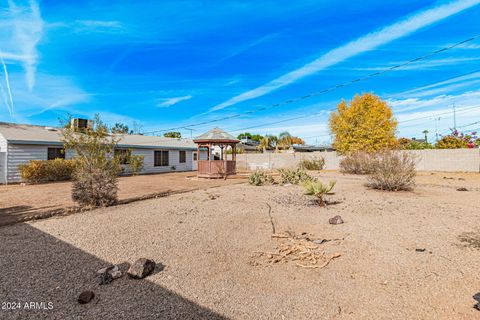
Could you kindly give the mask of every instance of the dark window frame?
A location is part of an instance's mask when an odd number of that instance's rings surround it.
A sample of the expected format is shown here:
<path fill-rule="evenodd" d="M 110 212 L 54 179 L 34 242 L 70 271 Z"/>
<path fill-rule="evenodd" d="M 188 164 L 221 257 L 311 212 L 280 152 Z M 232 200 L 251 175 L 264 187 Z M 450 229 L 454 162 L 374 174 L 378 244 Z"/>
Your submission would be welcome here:
<path fill-rule="evenodd" d="M 164 167 L 169 166 L 169 151 L 167 150 L 155 150 L 154 153 L 154 167 Z"/>
<path fill-rule="evenodd" d="M 186 163 L 186 151 L 182 150 L 180 150 L 179 153 L 179 163 Z"/>
<path fill-rule="evenodd" d="M 121 165 L 128 165 L 129 163 L 131 152 L 132 152 L 131 149 L 122 148 L 114 149 L 114 156 L 118 158 Z"/>
<path fill-rule="evenodd" d="M 47 150 L 47 160 L 63 159 L 67 158 L 65 156 L 65 152 L 64 148 L 60 147 L 48 147 Z"/>

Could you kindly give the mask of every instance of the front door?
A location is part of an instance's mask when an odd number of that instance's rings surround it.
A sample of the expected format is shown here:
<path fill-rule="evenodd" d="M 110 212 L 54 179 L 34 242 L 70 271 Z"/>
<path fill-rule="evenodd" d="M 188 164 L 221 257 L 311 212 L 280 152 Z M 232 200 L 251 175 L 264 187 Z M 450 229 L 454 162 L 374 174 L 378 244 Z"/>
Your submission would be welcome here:
<path fill-rule="evenodd" d="M 192 170 L 195 171 L 197 170 L 198 166 L 198 156 L 197 152 L 192 152 Z"/>

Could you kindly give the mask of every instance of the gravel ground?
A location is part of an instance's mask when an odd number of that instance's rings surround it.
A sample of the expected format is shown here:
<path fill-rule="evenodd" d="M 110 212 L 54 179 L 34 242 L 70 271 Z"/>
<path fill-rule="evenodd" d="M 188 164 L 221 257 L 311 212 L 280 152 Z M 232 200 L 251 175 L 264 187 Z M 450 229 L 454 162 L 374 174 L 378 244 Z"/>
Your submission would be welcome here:
<path fill-rule="evenodd" d="M 414 192 L 387 193 L 364 188 L 364 177 L 322 173 L 324 180 L 337 180 L 336 193 L 330 199 L 333 204 L 323 209 L 301 201 L 277 201 L 283 195 L 289 199 L 302 192 L 298 186 L 269 186 L 255 187 L 244 184 L 191 192 L 114 207 L 0 228 L 0 302 L 20 302 L 21 310 L 0 310 L 0 319 L 225 319 L 480 319 L 480 312 L 472 308 L 475 302 L 472 296 L 480 291 L 480 218 L 479 175 L 454 175 L 453 179 L 444 179 L 445 174 L 422 175 Z M 257 260 L 255 252 L 275 250 L 280 239 L 273 239 L 267 203 L 273 208 L 271 213 L 277 232 L 308 233 L 319 239 L 345 239 L 327 242 L 321 245 L 327 255 L 340 252 L 341 256 L 322 269 L 305 269 L 290 263 L 271 264 Z M 144 280 L 134 280 L 123 277 L 108 285 L 98 286 L 95 271 L 112 263 L 119 264 L 122 270 L 139 257 L 150 258 L 166 266 Z M 90 303 L 82 306 L 75 301 L 82 290 L 93 290 L 97 297 Z M 26 310 L 24 302 L 53 302 L 52 310 Z M 339 225 L 328 225 L 328 218 L 340 214 L 346 223 Z M 462 185 L 472 190 L 467 192 L 455 191 Z"/>
<path fill-rule="evenodd" d="M 31 185 L 20 184 L 0 185 L 0 226 L 35 219 L 42 217 L 62 214 L 72 210 L 78 209 L 71 198 L 71 182 L 61 182 Z M 246 177 L 242 175 L 235 176 L 235 179 L 200 179 L 196 177 L 196 172 L 181 172 L 119 177 L 119 187 L 118 194 L 119 200 L 127 202 L 140 198 L 152 198 L 157 195 L 176 193 L 227 185 L 241 182 Z"/>

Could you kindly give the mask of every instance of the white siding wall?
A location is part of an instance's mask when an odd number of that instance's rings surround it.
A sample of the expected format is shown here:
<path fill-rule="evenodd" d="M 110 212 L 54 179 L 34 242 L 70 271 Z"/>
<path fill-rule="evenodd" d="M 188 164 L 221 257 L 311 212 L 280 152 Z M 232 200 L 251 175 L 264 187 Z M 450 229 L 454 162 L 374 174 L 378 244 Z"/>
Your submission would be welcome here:
<path fill-rule="evenodd" d="M 0 134 L 0 184 L 2 184 L 6 183 L 7 167 L 6 163 L 7 157 L 7 142 L 5 138 Z"/>
<path fill-rule="evenodd" d="M 18 169 L 18 165 L 27 163 L 31 160 L 47 160 L 48 151 L 46 150 L 50 147 L 57 148 L 61 146 L 55 145 L 48 146 L 46 145 L 34 145 L 12 144 L 8 144 L 7 159 L 7 165 L 8 169 L 7 176 L 8 182 L 21 182 L 21 177 Z M 66 159 L 71 158 L 73 152 L 67 152 Z"/>
<path fill-rule="evenodd" d="M 133 155 L 144 155 L 144 173 L 156 173 L 178 171 L 193 171 L 192 156 L 192 150 L 186 150 L 186 163 L 179 163 L 179 150 L 169 150 L 169 166 L 154 166 L 154 149 L 133 149 L 132 152 Z M 174 170 L 170 169 L 173 165 L 176 169 Z M 164 149 L 158 149 L 157 151 L 166 150 Z"/>
<path fill-rule="evenodd" d="M 6 152 L 7 150 L 7 142 L 5 138 L 4 138 L 2 134 L 0 134 L 0 152 Z"/>
<path fill-rule="evenodd" d="M 57 145 L 48 146 L 44 145 L 32 145 L 10 144 L 8 145 L 7 160 L 7 166 L 8 170 L 7 175 L 8 182 L 21 182 L 21 177 L 17 167 L 21 164 L 27 163 L 31 160 L 47 160 L 47 151 L 48 147 L 60 147 Z M 154 166 L 154 149 L 132 149 L 132 155 L 144 155 L 144 173 L 156 173 L 178 171 L 192 171 L 193 167 L 192 150 L 186 150 L 186 163 L 179 163 L 179 150 L 169 150 L 169 165 L 164 167 Z M 66 157 L 67 159 L 72 158 L 74 153 L 71 151 L 67 151 Z M 175 165 L 176 171 L 170 168 Z"/>

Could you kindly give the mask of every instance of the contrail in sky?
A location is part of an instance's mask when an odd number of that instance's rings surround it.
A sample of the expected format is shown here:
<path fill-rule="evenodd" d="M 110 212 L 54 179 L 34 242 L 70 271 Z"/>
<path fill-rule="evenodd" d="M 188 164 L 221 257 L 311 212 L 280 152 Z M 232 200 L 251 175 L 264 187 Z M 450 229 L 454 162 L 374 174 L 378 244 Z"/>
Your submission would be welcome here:
<path fill-rule="evenodd" d="M 287 73 L 263 85 L 240 94 L 211 108 L 208 112 L 220 110 L 238 103 L 260 97 L 283 87 L 291 84 L 303 78 L 337 64 L 357 55 L 409 35 L 420 29 L 438 22 L 442 20 L 479 4 L 480 0 L 457 0 L 415 13 L 400 20 L 377 31 L 365 35 L 341 46 L 329 51 L 311 62 L 304 65 L 297 69 Z"/>
<path fill-rule="evenodd" d="M 0 57 L 1 62 L 3 66 L 3 69 L 5 77 L 5 82 L 6 84 L 9 101 L 11 103 L 7 104 L 7 106 L 11 117 L 12 116 L 13 118 L 14 108 L 13 99 L 12 97 L 7 68 L 5 63 L 3 57 Z M 6 100 L 7 100 L 6 97 L 5 92 L 3 92 L 4 98 Z M 3 90 L 3 85 L 2 87 L 2 92 Z M 5 101 L 6 103 L 8 102 L 6 101 Z"/>

